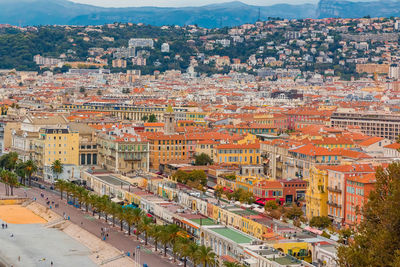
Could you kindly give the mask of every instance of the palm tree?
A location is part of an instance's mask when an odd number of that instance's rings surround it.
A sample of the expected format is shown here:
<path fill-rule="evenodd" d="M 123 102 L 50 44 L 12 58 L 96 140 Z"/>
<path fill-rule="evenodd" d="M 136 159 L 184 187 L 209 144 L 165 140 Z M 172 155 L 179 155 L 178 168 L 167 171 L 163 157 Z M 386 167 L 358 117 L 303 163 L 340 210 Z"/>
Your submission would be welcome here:
<path fill-rule="evenodd" d="M 104 214 L 106 222 L 107 224 L 108 220 L 108 213 L 110 204 L 111 204 L 109 199 L 108 196 L 104 195 L 103 195 L 101 199 L 101 209 Z"/>
<path fill-rule="evenodd" d="M 77 197 L 79 205 L 79 209 L 80 207 L 81 209 L 82 203 L 84 200 L 84 195 L 86 191 L 83 187 L 77 186 L 75 189 L 75 196 Z"/>
<path fill-rule="evenodd" d="M 26 172 L 25 169 L 25 163 L 23 162 L 19 162 L 16 167 L 15 171 L 16 173 L 20 178 L 20 183 L 24 185 L 25 185 Z"/>
<path fill-rule="evenodd" d="M 164 250 L 164 257 L 166 257 L 167 253 L 167 246 L 169 242 L 170 244 L 170 233 L 168 231 L 168 225 L 163 225 L 160 234 L 159 239 L 162 244 L 163 244 Z"/>
<path fill-rule="evenodd" d="M 96 211 L 96 204 L 98 200 L 98 196 L 94 194 L 90 194 L 89 198 L 89 202 L 91 206 L 92 212 L 92 216 L 94 216 Z"/>
<path fill-rule="evenodd" d="M 160 240 L 162 233 L 163 227 L 160 225 L 153 224 L 150 229 L 149 234 L 153 239 L 155 244 L 155 251 L 157 251 L 157 247 L 158 243 Z"/>
<path fill-rule="evenodd" d="M 118 204 L 117 211 L 116 215 L 120 222 L 120 230 L 123 231 L 123 223 L 125 219 L 125 208 L 124 210 L 123 206 L 119 205 Z"/>
<path fill-rule="evenodd" d="M 134 215 L 134 209 L 130 207 L 126 207 L 128 208 L 125 208 L 124 217 L 124 219 L 128 226 L 128 235 L 132 234 L 131 233 L 131 227 L 134 223 L 135 218 Z"/>
<path fill-rule="evenodd" d="M 0 175 L 1 181 L 4 183 L 6 196 L 10 195 L 9 194 L 8 176 L 8 171 L 3 169 L 2 171 L 1 169 Z"/>
<path fill-rule="evenodd" d="M 178 225 L 174 224 L 171 224 L 167 226 L 167 231 L 169 234 L 169 239 L 172 246 L 173 247 L 174 247 L 176 240 L 181 229 L 180 229 Z M 172 253 L 174 254 L 174 262 L 176 259 L 176 253 Z"/>
<path fill-rule="evenodd" d="M 108 198 L 108 196 L 104 195 L 102 197 L 98 197 L 96 202 L 95 204 L 98 214 L 98 219 L 102 218 L 101 217 L 101 213 L 104 212 L 107 220 L 107 214 L 105 212 L 107 204 Z"/>
<path fill-rule="evenodd" d="M 60 191 L 61 197 L 62 200 L 63 198 L 63 192 L 66 190 L 67 186 L 67 182 L 66 182 L 63 180 L 57 180 L 55 183 L 55 188 L 56 188 Z"/>
<path fill-rule="evenodd" d="M 140 222 L 138 227 L 140 230 L 141 233 L 142 231 L 145 235 L 145 245 L 149 244 L 148 243 L 148 235 L 150 230 L 152 226 L 153 219 L 148 217 L 146 216 L 148 215 L 143 215 Z"/>
<path fill-rule="evenodd" d="M 11 172 L 9 172 L 8 175 L 9 175 L 8 178 L 8 184 L 10 187 L 10 191 L 12 197 L 13 195 L 13 190 L 16 186 L 17 188 L 19 184 L 18 181 L 18 179 L 15 173 Z"/>
<path fill-rule="evenodd" d="M 82 194 L 82 202 L 85 204 L 86 212 L 88 212 L 90 201 L 90 195 L 88 190 L 84 190 Z"/>
<path fill-rule="evenodd" d="M 118 211 L 118 206 L 120 206 L 120 205 L 114 202 L 111 202 L 107 207 L 108 210 L 107 211 L 112 217 L 113 228 L 115 225 L 115 218 L 117 217 Z"/>
<path fill-rule="evenodd" d="M 51 169 L 54 175 L 55 173 L 57 177 L 56 179 L 60 178 L 59 177 L 59 174 L 63 173 L 64 168 L 62 162 L 60 160 L 56 160 L 52 163 L 51 168 Z"/>
<path fill-rule="evenodd" d="M 138 208 L 134 208 L 132 213 L 133 213 L 134 220 L 133 221 L 136 227 L 137 227 L 137 226 L 141 219 L 144 214 L 142 210 Z"/>
<path fill-rule="evenodd" d="M 236 262 L 232 262 L 224 261 L 223 264 L 224 267 L 244 267 L 244 265 L 240 263 Z"/>
<path fill-rule="evenodd" d="M 210 247 L 207 247 L 203 245 L 201 246 L 200 246 L 197 252 L 197 255 L 200 263 L 201 262 L 203 265 L 203 267 L 207 267 L 207 265 L 211 266 L 215 266 L 216 264 L 216 255 L 212 250 Z"/>
<path fill-rule="evenodd" d="M 33 174 L 37 172 L 38 168 L 34 160 L 29 160 L 25 162 L 24 167 L 25 174 L 28 176 L 28 183 L 30 187 L 31 185 L 31 179 Z"/>
<path fill-rule="evenodd" d="M 188 246 L 187 250 L 188 258 L 190 259 L 194 266 L 197 266 L 199 263 L 198 253 L 199 247 L 195 242 L 191 242 Z"/>
<path fill-rule="evenodd" d="M 190 243 L 194 243 L 192 241 L 187 238 L 185 238 L 181 237 L 176 240 L 174 247 L 174 252 L 184 258 L 184 267 L 186 267 L 187 263 L 187 259 L 190 255 L 190 252 L 189 247 Z"/>
<path fill-rule="evenodd" d="M 69 201 L 69 197 L 73 195 L 75 188 L 75 184 L 68 182 L 66 182 L 66 187 L 65 187 L 67 202 Z"/>
<path fill-rule="evenodd" d="M 18 153 L 14 152 L 11 152 L 6 155 L 6 159 L 5 168 L 10 171 L 14 170 L 16 167 L 18 160 Z"/>

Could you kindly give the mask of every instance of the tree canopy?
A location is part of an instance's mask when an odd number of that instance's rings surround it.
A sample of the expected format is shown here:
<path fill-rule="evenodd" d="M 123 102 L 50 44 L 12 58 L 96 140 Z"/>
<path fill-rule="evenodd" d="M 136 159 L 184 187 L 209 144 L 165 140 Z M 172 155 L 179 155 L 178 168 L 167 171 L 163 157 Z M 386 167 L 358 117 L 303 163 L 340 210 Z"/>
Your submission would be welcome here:
<path fill-rule="evenodd" d="M 385 169 L 379 168 L 376 173 L 376 179 L 375 190 L 370 192 L 369 198 L 362 211 L 363 220 L 356 228 L 353 240 L 350 240 L 349 245 L 343 245 L 338 248 L 338 262 L 340 266 L 352 267 L 373 266 L 400 266 L 400 191 L 400 163 L 392 163 Z"/>
<path fill-rule="evenodd" d="M 213 161 L 209 155 L 204 153 L 202 153 L 198 155 L 195 155 L 195 165 L 206 165 L 210 164 L 210 166 L 213 162 Z"/>

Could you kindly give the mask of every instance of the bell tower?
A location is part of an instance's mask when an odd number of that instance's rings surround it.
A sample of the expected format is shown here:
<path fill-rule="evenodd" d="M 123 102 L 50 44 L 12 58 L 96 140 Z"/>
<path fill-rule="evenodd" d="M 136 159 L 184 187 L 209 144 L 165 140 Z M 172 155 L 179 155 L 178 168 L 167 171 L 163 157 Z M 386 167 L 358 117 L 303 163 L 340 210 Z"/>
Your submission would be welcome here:
<path fill-rule="evenodd" d="M 168 105 L 167 109 L 166 107 L 166 111 L 164 114 L 164 134 L 168 135 L 175 134 L 175 124 L 176 126 L 175 114 L 171 105 Z"/>

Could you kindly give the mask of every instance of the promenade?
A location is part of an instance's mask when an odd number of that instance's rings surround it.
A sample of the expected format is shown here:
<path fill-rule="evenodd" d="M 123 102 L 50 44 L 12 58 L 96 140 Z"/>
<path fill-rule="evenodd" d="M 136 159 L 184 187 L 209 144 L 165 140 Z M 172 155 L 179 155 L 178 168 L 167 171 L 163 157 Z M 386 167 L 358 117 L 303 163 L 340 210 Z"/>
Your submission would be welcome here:
<path fill-rule="evenodd" d="M 140 254 L 139 261 L 142 267 L 145 262 L 150 267 L 165 267 L 181 265 L 183 264 L 178 261 L 173 263 L 170 255 L 165 258 L 161 255 L 161 251 L 154 252 L 154 246 L 149 244 L 145 247 L 143 240 L 137 241 L 135 235 L 128 236 L 125 231 L 121 233 L 118 222 L 114 228 L 111 222 L 106 223 L 104 218 L 98 219 L 97 213 L 94 217 L 91 212 L 88 213 L 81 209 L 76 208 L 71 205 L 67 204 L 65 197 L 62 201 L 58 192 L 48 190 L 44 190 L 34 187 L 32 188 L 21 188 L 15 189 L 15 195 L 32 199 L 36 198 L 36 202 L 46 207 L 46 201 L 53 201 L 58 204 L 58 208 L 51 207 L 53 211 L 62 217 L 65 213 L 67 217 L 69 217 L 71 222 L 77 225 L 92 234 L 100 238 L 101 236 L 101 228 L 108 228 L 108 238 L 104 241 L 118 249 L 124 252 L 129 252 L 132 258 L 137 247 L 140 246 L 139 253 Z M 4 194 L 3 187 L 0 187 L 0 194 Z M 40 197 L 42 192 L 45 197 Z"/>

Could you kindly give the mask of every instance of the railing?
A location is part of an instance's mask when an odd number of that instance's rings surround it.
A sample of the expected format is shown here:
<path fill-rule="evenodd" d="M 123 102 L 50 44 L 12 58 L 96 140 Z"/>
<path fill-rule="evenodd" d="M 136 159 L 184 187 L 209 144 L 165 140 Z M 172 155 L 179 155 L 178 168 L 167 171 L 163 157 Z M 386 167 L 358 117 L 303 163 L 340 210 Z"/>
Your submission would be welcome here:
<path fill-rule="evenodd" d="M 343 191 L 336 186 L 334 187 L 327 187 L 327 190 L 330 191 L 340 193 Z"/>
<path fill-rule="evenodd" d="M 327 201 L 327 204 L 331 206 L 338 207 L 336 208 L 340 208 L 343 207 L 339 204 L 333 202 Z"/>

